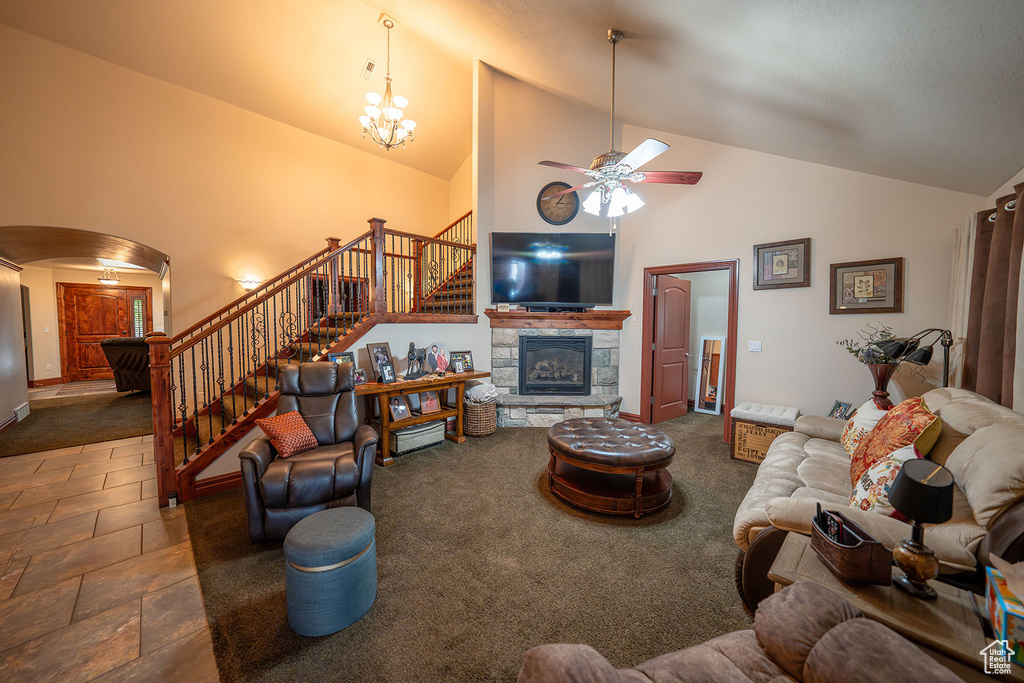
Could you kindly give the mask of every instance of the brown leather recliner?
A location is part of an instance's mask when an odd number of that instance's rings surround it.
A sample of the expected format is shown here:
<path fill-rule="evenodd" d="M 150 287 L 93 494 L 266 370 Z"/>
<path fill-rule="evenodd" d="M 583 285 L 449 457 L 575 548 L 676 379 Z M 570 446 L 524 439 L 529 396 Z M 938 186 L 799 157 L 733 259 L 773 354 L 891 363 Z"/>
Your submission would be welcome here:
<path fill-rule="evenodd" d="M 327 363 L 311 362 L 280 367 L 280 395 L 277 411 L 280 415 L 297 409 L 318 440 L 319 447 L 284 459 L 278 457 L 268 438 L 264 436 L 252 441 L 239 453 L 250 539 L 254 542 L 282 540 L 293 525 L 310 514 L 324 509 L 345 506 L 358 506 L 370 511 L 371 479 L 378 435 L 370 425 L 360 425 L 354 390 L 353 363 Z"/>
<path fill-rule="evenodd" d="M 116 390 L 120 392 L 139 390 L 144 391 L 149 391 L 151 387 L 149 360 L 149 346 L 146 342 L 144 337 L 113 337 L 101 341 L 100 346 L 113 373 Z"/>

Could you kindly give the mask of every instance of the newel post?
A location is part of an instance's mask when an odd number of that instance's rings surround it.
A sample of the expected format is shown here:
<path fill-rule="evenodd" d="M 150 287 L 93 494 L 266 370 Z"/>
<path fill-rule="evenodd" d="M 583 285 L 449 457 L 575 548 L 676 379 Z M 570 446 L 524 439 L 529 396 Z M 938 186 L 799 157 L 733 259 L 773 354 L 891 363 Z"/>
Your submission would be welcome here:
<path fill-rule="evenodd" d="M 156 465 L 158 498 L 159 506 L 164 507 L 168 505 L 168 494 L 175 491 L 175 472 L 173 448 L 173 422 L 170 387 L 171 381 L 170 351 L 171 339 L 162 332 L 156 332 L 146 337 L 146 341 L 149 346 L 152 414 L 154 442 L 154 461 Z"/>
<path fill-rule="evenodd" d="M 339 297 L 340 277 L 338 266 L 338 260 L 336 256 L 329 261 L 329 274 L 330 284 L 328 290 L 328 304 L 325 313 L 343 313 L 343 307 Z M 335 253 L 340 247 L 340 239 L 328 236 L 327 240 L 329 253 Z"/>
<path fill-rule="evenodd" d="M 369 307 L 371 313 L 387 313 L 385 270 L 385 244 L 384 229 L 385 219 L 371 218 L 369 221 L 372 233 L 372 252 L 373 265 L 370 271 L 371 282 Z"/>

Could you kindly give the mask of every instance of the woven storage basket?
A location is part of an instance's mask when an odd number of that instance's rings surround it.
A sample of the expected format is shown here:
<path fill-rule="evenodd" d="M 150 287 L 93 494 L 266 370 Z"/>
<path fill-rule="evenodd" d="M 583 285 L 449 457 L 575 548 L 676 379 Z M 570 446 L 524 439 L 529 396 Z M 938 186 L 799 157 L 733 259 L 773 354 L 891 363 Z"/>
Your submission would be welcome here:
<path fill-rule="evenodd" d="M 480 437 L 492 434 L 496 429 L 496 402 L 492 401 L 484 404 L 464 403 L 464 432 L 467 436 Z"/>

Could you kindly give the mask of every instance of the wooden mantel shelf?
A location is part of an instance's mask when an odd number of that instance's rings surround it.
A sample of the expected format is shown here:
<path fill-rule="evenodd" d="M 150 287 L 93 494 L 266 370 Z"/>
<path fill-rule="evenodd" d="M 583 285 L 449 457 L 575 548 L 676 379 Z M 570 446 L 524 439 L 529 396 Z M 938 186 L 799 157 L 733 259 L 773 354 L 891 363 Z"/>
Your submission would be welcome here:
<path fill-rule="evenodd" d="M 583 312 L 559 312 L 555 313 L 531 312 L 523 309 L 500 312 L 495 309 L 485 309 L 485 314 L 490 320 L 490 328 L 526 328 L 549 329 L 580 329 L 621 330 L 623 321 L 632 314 L 627 310 L 595 310 Z"/>

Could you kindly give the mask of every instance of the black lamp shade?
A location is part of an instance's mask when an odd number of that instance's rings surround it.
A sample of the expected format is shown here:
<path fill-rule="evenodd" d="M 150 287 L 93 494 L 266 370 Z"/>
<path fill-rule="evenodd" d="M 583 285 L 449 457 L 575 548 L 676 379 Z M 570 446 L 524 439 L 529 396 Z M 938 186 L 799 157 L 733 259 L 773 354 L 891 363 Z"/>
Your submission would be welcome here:
<path fill-rule="evenodd" d="M 906 360 L 911 363 L 919 365 L 927 365 L 930 363 L 933 353 L 933 346 L 929 345 L 915 350 L 912 352 L 906 355 Z"/>
<path fill-rule="evenodd" d="M 939 524 L 948 521 L 952 515 L 953 493 L 954 482 L 952 474 L 945 467 L 925 459 L 914 459 L 905 463 L 889 489 L 889 502 L 898 511 L 914 522 Z"/>
<path fill-rule="evenodd" d="M 898 358 L 908 351 L 912 351 L 919 344 L 914 340 L 894 338 L 890 339 L 885 339 L 873 343 L 876 347 L 891 358 Z"/>

